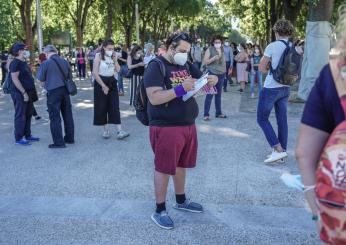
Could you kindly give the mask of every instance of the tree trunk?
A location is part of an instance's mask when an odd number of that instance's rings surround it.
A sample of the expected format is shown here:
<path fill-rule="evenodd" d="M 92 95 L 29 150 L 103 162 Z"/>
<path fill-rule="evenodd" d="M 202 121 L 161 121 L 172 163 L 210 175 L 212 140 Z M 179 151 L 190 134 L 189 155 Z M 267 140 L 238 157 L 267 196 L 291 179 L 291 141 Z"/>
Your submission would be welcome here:
<path fill-rule="evenodd" d="M 302 0 L 298 0 L 293 6 L 292 1 L 293 0 L 285 0 L 287 1 L 283 1 L 283 9 L 285 18 L 290 21 L 293 25 L 294 26 L 296 26 L 297 19 L 301 11 L 304 1 Z"/>
<path fill-rule="evenodd" d="M 275 41 L 276 39 L 274 31 L 273 30 L 272 31 L 274 25 L 278 19 L 277 16 L 277 1 L 275 0 L 270 0 L 270 30 L 272 30 L 271 32 L 271 41 Z"/>
<path fill-rule="evenodd" d="M 114 1 L 112 0 L 107 0 L 107 17 L 106 21 L 107 25 L 106 32 L 106 39 L 111 39 L 113 35 L 113 19 L 114 5 Z"/>
<path fill-rule="evenodd" d="M 82 28 L 81 24 L 77 23 L 76 28 L 76 35 L 77 39 L 76 44 L 77 47 L 83 47 L 83 26 Z"/>
<path fill-rule="evenodd" d="M 32 24 L 31 15 L 31 8 L 33 0 L 22 0 L 20 4 L 16 1 L 14 1 L 15 5 L 19 8 L 21 19 L 22 24 L 24 29 L 25 37 L 25 44 L 29 46 L 29 49 L 32 55 L 34 52 L 34 36 Z M 30 58 L 30 63 L 34 65 L 34 60 L 35 58 L 33 54 Z"/>
<path fill-rule="evenodd" d="M 334 0 L 319 0 L 317 4 L 309 3 L 307 27 L 306 28 L 306 38 L 304 58 L 303 61 L 301 78 L 299 86 L 298 95 L 301 99 L 305 100 L 307 99 L 314 84 L 323 66 L 327 64 L 329 60 L 330 42 L 331 44 L 332 31 L 330 21 L 329 23 L 332 13 L 333 6 Z"/>
<path fill-rule="evenodd" d="M 269 4 L 268 0 L 265 0 L 265 12 L 266 28 L 266 42 L 269 43 L 270 39 L 270 32 L 271 28 L 270 25 L 269 10 Z"/>

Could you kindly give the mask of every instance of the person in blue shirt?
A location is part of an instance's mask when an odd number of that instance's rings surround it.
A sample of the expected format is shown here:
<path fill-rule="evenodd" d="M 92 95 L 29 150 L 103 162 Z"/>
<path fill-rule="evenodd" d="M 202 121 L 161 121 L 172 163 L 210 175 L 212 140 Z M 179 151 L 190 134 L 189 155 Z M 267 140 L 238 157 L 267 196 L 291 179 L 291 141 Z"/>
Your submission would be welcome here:
<path fill-rule="evenodd" d="M 74 122 L 72 112 L 72 107 L 69 93 L 66 87 L 65 82 L 66 77 L 72 78 L 71 68 L 68 62 L 64 58 L 59 57 L 57 49 L 52 45 L 48 45 L 43 49 L 48 59 L 41 64 L 37 74 L 37 78 L 40 82 L 44 82 L 44 87 L 47 91 L 47 104 L 50 121 L 50 127 L 53 140 L 53 144 L 49 144 L 49 148 L 65 148 L 67 144 L 74 144 Z M 60 113 L 63 116 L 65 135 L 63 138 Z M 64 74 L 60 71 L 59 66 L 64 73 Z"/>
<path fill-rule="evenodd" d="M 11 96 L 14 104 L 15 110 L 15 118 L 14 123 L 15 133 L 15 143 L 18 145 L 29 145 L 33 142 L 39 141 L 40 139 L 31 135 L 31 120 L 33 112 L 33 102 L 37 100 L 37 95 L 35 87 L 34 79 L 31 71 L 25 59 L 30 57 L 30 52 L 26 48 L 25 44 L 21 43 L 14 43 L 11 48 L 11 53 L 14 58 L 11 62 L 9 66 L 9 71 L 11 74 L 12 81 L 14 86 L 11 92 Z"/>

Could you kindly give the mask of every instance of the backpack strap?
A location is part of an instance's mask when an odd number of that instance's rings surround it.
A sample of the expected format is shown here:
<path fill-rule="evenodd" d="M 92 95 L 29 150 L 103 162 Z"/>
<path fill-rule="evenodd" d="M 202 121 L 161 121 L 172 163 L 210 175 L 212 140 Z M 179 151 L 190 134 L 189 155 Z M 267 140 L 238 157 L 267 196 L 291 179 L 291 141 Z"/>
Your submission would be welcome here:
<path fill-rule="evenodd" d="M 333 78 L 338 95 L 340 99 L 341 104 L 344 111 L 346 117 L 346 79 L 344 78 L 343 77 L 341 73 L 341 68 L 339 64 L 343 62 L 346 66 L 345 62 L 344 57 L 341 58 L 339 57 L 335 58 L 331 58 L 329 64 Z"/>
<path fill-rule="evenodd" d="M 285 44 L 288 49 L 289 47 L 289 41 L 287 42 L 281 39 L 279 40 L 277 40 Z"/>

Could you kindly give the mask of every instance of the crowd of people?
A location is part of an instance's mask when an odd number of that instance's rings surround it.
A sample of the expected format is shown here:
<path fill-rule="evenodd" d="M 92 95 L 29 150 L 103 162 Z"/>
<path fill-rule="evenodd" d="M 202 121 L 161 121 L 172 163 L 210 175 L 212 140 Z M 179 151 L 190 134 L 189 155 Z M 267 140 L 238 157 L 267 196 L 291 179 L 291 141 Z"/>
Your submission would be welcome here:
<path fill-rule="evenodd" d="M 129 89 L 130 105 L 135 104 L 138 86 L 143 82 L 148 97 L 147 112 L 149 119 L 150 142 L 155 156 L 154 182 L 156 202 L 156 209 L 151 218 L 155 224 L 164 229 L 173 229 L 174 223 L 166 210 L 166 196 L 169 179 L 173 175 L 176 198 L 176 202 L 173 207 L 180 210 L 198 213 L 203 212 L 203 206 L 188 199 L 185 193 L 185 185 L 186 169 L 196 167 L 198 141 L 195 121 L 198 115 L 198 104 L 193 96 L 186 101 L 181 98 L 194 89 L 195 81 L 208 72 L 207 84 L 203 90 L 205 95 L 203 121 L 211 121 L 209 113 L 213 97 L 215 101 L 215 117 L 222 119 L 228 118 L 222 111 L 221 98 L 223 92 L 227 92 L 228 85 L 240 85 L 239 93 L 244 93 L 247 84 L 250 84 L 251 98 L 255 98 L 255 83 L 258 87 L 257 121 L 272 151 L 263 162 L 268 163 L 282 162 L 287 156 L 288 127 L 287 112 L 290 85 L 281 82 L 276 72 L 282 65 L 282 59 L 284 52 L 295 52 L 295 55 L 303 56 L 303 47 L 292 42 L 293 26 L 288 20 L 280 20 L 272 27 L 277 39 L 263 50 L 258 44 L 232 43 L 218 34 L 203 49 L 200 37 L 194 40 L 187 33 L 179 32 L 171 34 L 155 53 L 155 46 L 149 43 L 143 47 L 134 43 L 128 51 L 121 43 L 117 45 L 111 40 L 102 40 L 97 48 L 91 47 L 85 52 L 82 48 L 78 48 L 75 54 L 78 78 L 84 79 L 87 75 L 86 69 L 89 64 L 90 76 L 94 86 L 94 125 L 103 127 L 103 136 L 106 140 L 112 136 L 108 124 L 116 125 L 118 140 L 128 138 L 130 134 L 122 129 L 119 102 L 119 96 L 124 95 L 124 79 L 129 77 Z M 341 73 L 342 79 L 346 79 L 345 44 L 345 34 L 344 30 L 338 45 L 341 55 L 338 62 L 323 69 L 313 89 L 305 107 L 297 150 L 298 161 L 302 172 L 304 185 L 308 187 L 315 185 L 316 180 L 313 174 L 316 170 L 319 156 L 329 136 L 339 123 L 345 120 L 345 103 L 340 104 L 337 93 L 339 88 L 329 81 L 338 80 L 339 76 L 333 76 L 333 71 Z M 36 76 L 37 80 L 46 90 L 51 133 L 53 141 L 49 148 L 63 148 L 75 142 L 73 113 L 70 97 L 66 82 L 73 79 L 70 59 L 61 56 L 54 45 L 47 45 L 44 49 Z M 38 100 L 33 74 L 27 62 L 30 53 L 24 43 L 15 43 L 10 50 L 11 59 L 7 52 L 3 52 L 1 58 L 3 83 L 9 71 L 13 86 L 11 93 L 15 111 L 14 128 L 15 143 L 19 145 L 27 145 L 40 140 L 31 133 L 31 119 L 34 108 L 33 103 Z M 316 197 L 309 192 L 307 196 L 314 215 L 314 220 L 317 220 L 318 208 L 315 201 Z M 278 129 L 276 133 L 268 118 L 274 107 Z M 329 240 L 326 229 L 323 236 L 325 241 Z M 64 123 L 64 135 L 62 130 L 61 115 Z"/>

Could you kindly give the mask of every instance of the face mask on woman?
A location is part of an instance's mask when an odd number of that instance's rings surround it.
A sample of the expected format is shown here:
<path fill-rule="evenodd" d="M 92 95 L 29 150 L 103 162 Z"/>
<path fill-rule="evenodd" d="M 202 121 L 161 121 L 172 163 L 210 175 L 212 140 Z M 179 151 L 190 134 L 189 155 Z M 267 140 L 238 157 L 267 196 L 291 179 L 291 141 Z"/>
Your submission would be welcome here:
<path fill-rule="evenodd" d="M 255 54 L 260 54 L 260 50 L 259 49 L 255 49 Z"/>
<path fill-rule="evenodd" d="M 173 57 L 175 63 L 182 66 L 186 64 L 188 58 L 188 54 L 186 53 L 176 53 Z"/>
<path fill-rule="evenodd" d="M 113 51 L 107 50 L 106 51 L 105 50 L 106 56 L 111 57 L 113 55 Z"/>
<path fill-rule="evenodd" d="M 221 47 L 221 43 L 217 43 L 213 45 L 215 46 L 214 47 L 218 49 L 222 48 Z"/>

